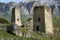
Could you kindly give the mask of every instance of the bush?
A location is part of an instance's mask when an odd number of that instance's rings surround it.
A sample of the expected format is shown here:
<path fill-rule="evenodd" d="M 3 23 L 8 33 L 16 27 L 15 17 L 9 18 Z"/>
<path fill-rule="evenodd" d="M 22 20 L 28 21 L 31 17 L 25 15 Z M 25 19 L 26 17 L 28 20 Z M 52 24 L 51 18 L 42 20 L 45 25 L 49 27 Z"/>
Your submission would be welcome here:
<path fill-rule="evenodd" d="M 5 19 L 0 17 L 0 23 L 2 24 L 6 23 L 4 24 L 9 24 L 9 22 Z"/>

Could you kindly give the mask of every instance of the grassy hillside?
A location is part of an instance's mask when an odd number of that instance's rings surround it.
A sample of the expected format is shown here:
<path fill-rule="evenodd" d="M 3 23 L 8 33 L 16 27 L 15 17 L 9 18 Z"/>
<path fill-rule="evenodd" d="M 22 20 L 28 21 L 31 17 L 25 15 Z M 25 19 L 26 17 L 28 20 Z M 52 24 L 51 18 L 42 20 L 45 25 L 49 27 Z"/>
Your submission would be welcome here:
<path fill-rule="evenodd" d="M 10 38 L 10 39 L 13 38 L 15 40 L 41 40 L 39 39 L 44 40 L 50 40 L 48 39 L 47 38 L 42 36 L 43 35 L 38 36 L 37 34 L 37 38 L 34 38 L 30 37 L 32 38 L 21 37 L 10 34 L 2 30 L 0 30 L 0 38 L 5 38 L 3 39 Z M 34 33 L 34 35 L 35 35 L 35 34 Z"/>
<path fill-rule="evenodd" d="M 8 14 L 0 12 L 0 17 L 5 19 L 9 21 L 10 23 L 11 19 L 11 14 Z"/>
<path fill-rule="evenodd" d="M 60 40 L 60 35 L 54 35 L 52 39 L 53 40 Z"/>
<path fill-rule="evenodd" d="M 37 36 L 35 38 L 31 38 L 21 37 L 7 33 L 6 31 L 0 30 L 0 38 L 4 38 L 6 40 L 6 38 L 11 38 L 9 39 L 13 38 L 15 40 L 21 40 L 19 39 L 24 40 L 41 40 L 39 39 L 44 40 L 49 40 L 49 38 L 47 38 L 41 35 L 35 34 L 37 33 L 31 33 L 35 36 Z M 54 28 L 60 28 L 60 16 L 56 17 L 53 17 L 53 22 Z M 60 35 L 54 35 L 53 38 L 53 40 L 60 40 Z M 21 15 L 22 19 L 22 22 L 26 21 L 26 19 L 28 19 L 26 15 Z"/>
<path fill-rule="evenodd" d="M 9 24 L 9 21 L 5 19 L 0 17 L 0 23 L 3 24 Z"/>
<path fill-rule="evenodd" d="M 54 28 L 60 28 L 60 16 L 56 17 L 55 18 L 54 16 L 53 21 Z"/>

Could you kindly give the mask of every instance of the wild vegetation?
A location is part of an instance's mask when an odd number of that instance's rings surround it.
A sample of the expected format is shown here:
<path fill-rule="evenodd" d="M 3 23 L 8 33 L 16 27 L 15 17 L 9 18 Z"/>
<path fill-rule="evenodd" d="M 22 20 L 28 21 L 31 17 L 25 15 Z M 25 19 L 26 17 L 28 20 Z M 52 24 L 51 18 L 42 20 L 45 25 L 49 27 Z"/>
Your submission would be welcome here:
<path fill-rule="evenodd" d="M 54 40 L 60 40 L 60 34 L 58 35 L 59 34 L 54 34 L 52 37 L 52 39 L 48 37 L 48 38 L 42 35 L 40 35 L 36 33 L 32 33 L 33 36 L 30 38 L 24 37 L 23 36 L 21 37 L 14 35 L 10 34 L 3 30 L 0 30 L 0 38 L 5 38 L 3 39 L 12 38 L 15 40 L 41 40 L 39 39 L 44 40 L 51 40 L 49 39 Z M 53 22 L 54 28 L 60 28 L 60 17 L 53 17 Z M 9 24 L 10 23 L 6 20 L 2 18 L 0 18 L 2 24 L 3 23 Z M 22 32 L 26 33 L 28 30 L 29 29 L 24 29 L 26 28 L 22 29 Z M 34 35 L 35 37 L 34 39 L 33 37 Z M 24 21 L 25 21 L 25 20 L 24 19 Z M 57 32 L 57 31 L 56 30 L 56 32 Z"/>
<path fill-rule="evenodd" d="M 0 23 L 3 24 L 10 24 L 8 23 L 10 22 L 5 19 L 0 17 Z"/>

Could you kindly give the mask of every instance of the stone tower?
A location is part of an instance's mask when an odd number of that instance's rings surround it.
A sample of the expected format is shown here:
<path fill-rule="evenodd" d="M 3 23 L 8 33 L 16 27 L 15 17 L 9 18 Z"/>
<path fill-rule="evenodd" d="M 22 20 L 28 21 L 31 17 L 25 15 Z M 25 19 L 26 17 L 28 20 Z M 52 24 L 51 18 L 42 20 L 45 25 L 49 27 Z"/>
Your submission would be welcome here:
<path fill-rule="evenodd" d="M 12 8 L 12 16 L 11 23 L 12 23 L 10 28 L 10 32 L 16 35 L 21 36 L 22 36 L 22 32 L 21 32 L 20 28 L 22 24 L 21 23 L 20 11 L 20 8 L 18 6 L 14 6 L 16 7 Z"/>
<path fill-rule="evenodd" d="M 38 6 L 34 7 L 33 20 L 33 31 L 40 33 L 38 32 L 42 33 L 46 33 L 47 34 L 51 33 L 52 35 L 53 31 L 53 27 L 52 18 L 51 10 L 49 6 Z"/>
<path fill-rule="evenodd" d="M 13 8 L 12 9 L 12 18 L 11 22 L 14 24 L 18 25 L 16 26 L 21 26 L 22 25 L 21 22 L 20 12 L 20 8 L 17 6 Z"/>

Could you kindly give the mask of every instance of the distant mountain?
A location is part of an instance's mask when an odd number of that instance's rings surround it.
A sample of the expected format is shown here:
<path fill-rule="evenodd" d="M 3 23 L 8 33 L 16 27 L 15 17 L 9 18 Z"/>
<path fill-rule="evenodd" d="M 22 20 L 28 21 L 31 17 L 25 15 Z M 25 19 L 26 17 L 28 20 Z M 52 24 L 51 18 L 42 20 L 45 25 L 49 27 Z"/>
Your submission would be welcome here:
<path fill-rule="evenodd" d="M 10 18 L 11 18 L 11 10 L 12 10 L 12 8 L 15 6 L 18 5 L 17 3 L 14 2 L 10 2 L 10 3 L 2 3 L 2 2 L 0 3 L 0 14 L 2 14 L 0 15 L 2 17 L 10 21 Z M 2 16 L 1 15 L 2 15 Z"/>
<path fill-rule="evenodd" d="M 57 3 L 60 2 L 60 0 L 55 0 Z"/>
<path fill-rule="evenodd" d="M 10 21 L 11 21 L 11 12 L 13 7 L 15 6 L 19 6 L 20 5 L 21 12 L 21 16 L 22 14 L 25 15 L 26 14 L 28 16 L 27 14 L 29 13 L 25 5 L 26 4 L 21 2 L 20 4 L 14 2 L 6 3 L 2 3 L 1 1 L 0 6 L 0 17 L 4 18 Z M 24 16 L 23 15 L 23 17 L 24 17 Z"/>
<path fill-rule="evenodd" d="M 35 5 L 38 5 L 41 6 L 41 3 L 35 1 L 33 1 L 26 4 L 26 7 L 27 8 L 30 14 L 33 13 L 33 9 Z M 56 4 L 57 6 L 55 6 L 55 4 L 54 5 L 50 5 L 51 8 L 51 11 L 53 15 L 56 15 L 57 13 L 56 12 L 58 12 L 58 14 L 60 14 L 60 5 Z M 42 4 L 43 5 L 45 6 L 45 4 Z M 55 9 L 56 11 L 54 11 Z M 36 4 L 34 5 L 34 4 Z M 49 6 L 49 5 L 48 5 Z M 57 7 L 57 8 L 56 7 Z M 56 9 L 55 8 L 56 8 Z M 31 11 L 32 10 L 32 11 Z M 54 13 L 54 14 L 53 13 Z"/>
<path fill-rule="evenodd" d="M 21 13 L 22 16 L 25 17 L 25 16 L 22 15 L 27 15 L 26 17 L 31 17 L 33 13 L 33 8 L 34 8 L 34 6 L 39 5 L 39 6 L 44 5 L 45 6 L 45 5 L 48 5 L 49 6 L 50 5 L 51 6 L 51 11 L 53 15 L 56 15 L 58 13 L 58 14 L 60 14 L 60 5 L 57 5 L 59 3 L 60 4 L 59 0 L 51 1 L 49 3 L 48 1 L 44 1 L 44 4 L 43 1 L 39 0 L 38 1 L 30 1 L 30 2 L 20 2 L 21 3 L 9 2 L 9 3 L 2 3 L 2 2 L 0 2 L 0 17 L 2 17 L 8 20 L 11 21 L 11 12 L 13 7 L 18 5 L 20 7 Z M 56 1 L 57 3 L 56 5 L 57 5 L 57 9 L 54 3 Z M 50 4 L 53 2 L 53 5 Z M 56 10 L 57 10 L 57 13 L 56 13 Z M 56 9 L 55 9 L 56 8 Z M 54 13 L 54 14 L 53 14 Z"/>

